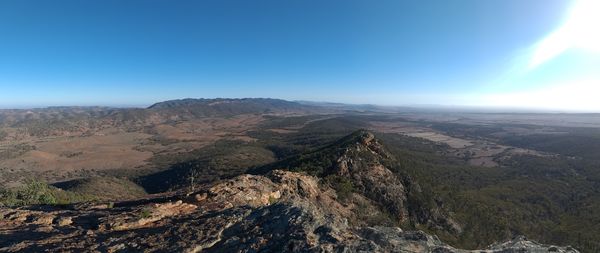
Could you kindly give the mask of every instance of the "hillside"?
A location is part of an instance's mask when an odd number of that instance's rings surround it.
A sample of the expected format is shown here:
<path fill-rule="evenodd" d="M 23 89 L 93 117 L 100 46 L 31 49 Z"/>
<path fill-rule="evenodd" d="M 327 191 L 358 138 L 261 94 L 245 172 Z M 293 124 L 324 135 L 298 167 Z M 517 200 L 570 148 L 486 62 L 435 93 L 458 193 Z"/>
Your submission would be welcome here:
<path fill-rule="evenodd" d="M 162 122 L 173 119 L 189 119 L 211 117 L 222 117 L 246 114 L 293 113 L 304 113 L 325 111 L 324 107 L 307 105 L 279 99 L 257 98 L 230 99 L 226 98 L 208 99 L 189 99 L 172 100 L 155 103 L 147 108 L 122 108 L 100 107 L 81 107 L 75 106 L 53 107 L 29 109 L 0 109 L 0 126 L 25 127 L 50 127 L 61 125 L 74 127 L 97 126 L 104 124 L 130 125 Z"/>
<path fill-rule="evenodd" d="M 121 202 L 126 199 L 137 199 L 173 191 L 193 192 L 203 185 L 212 184 L 244 174 L 265 175 L 276 169 L 309 174 L 317 178 L 320 183 L 336 191 L 337 199 L 352 215 L 345 217 L 352 227 L 399 226 L 407 230 L 422 230 L 457 248 L 475 249 L 522 235 L 539 242 L 558 245 L 571 245 L 585 252 L 595 252 L 600 246 L 597 208 L 600 204 L 597 191 L 600 180 L 596 149 L 598 129 L 547 125 L 529 125 L 513 122 L 510 115 L 502 115 L 504 122 L 495 115 L 481 114 L 414 115 L 359 113 L 331 114 L 247 114 L 232 116 L 174 120 L 179 113 L 170 113 L 168 109 L 112 109 L 107 113 L 93 113 L 120 118 L 99 127 L 96 121 L 71 121 L 74 115 L 65 118 L 75 128 L 65 127 L 62 115 L 47 116 L 40 126 L 53 130 L 39 136 L 27 136 L 28 131 L 37 130 L 33 125 L 3 128 L 0 132 L 0 201 L 12 206 L 39 204 L 61 204 L 86 201 L 106 201 Z M 51 108 L 58 111 L 75 110 L 84 115 L 103 108 Z M 151 117 L 130 125 L 120 123 L 134 118 L 144 119 L 147 111 Z M 39 120 L 37 115 L 29 123 Z"/>
<path fill-rule="evenodd" d="M 345 221 L 351 211 L 339 201 L 335 191 L 320 183 L 320 179 L 300 173 L 273 171 L 264 176 L 243 175 L 232 179 L 205 186 L 188 197 L 181 195 L 170 196 L 104 205 L 80 205 L 64 208 L 50 208 L 46 207 L 13 209 L 0 209 L 0 251 L 7 252 L 69 251 L 86 252 L 130 252 L 134 251 L 157 252 L 384 252 L 481 252 L 456 249 L 431 236 L 419 231 L 407 231 L 391 226 L 352 226 Z M 569 247 L 560 247 L 538 244 L 521 237 L 505 243 L 492 245 L 484 252 L 579 252 Z"/>
<path fill-rule="evenodd" d="M 207 99 L 189 99 L 172 100 L 157 103 L 150 106 L 145 110 L 152 114 L 156 114 L 178 120 L 187 119 L 194 119 L 208 117 L 229 117 L 237 115 L 250 114 L 302 114 L 320 112 L 324 112 L 326 108 L 307 105 L 289 101 L 277 99 L 261 98 L 226 99 L 227 98 Z"/>
<path fill-rule="evenodd" d="M 223 116 L 228 115 L 232 115 L 252 113 L 261 113 L 293 111 L 299 111 L 311 109 L 316 110 L 318 107 L 298 103 L 279 99 L 259 98 L 228 99 L 224 98 L 210 99 L 196 99 L 186 98 L 188 99 L 172 100 L 157 103 L 148 107 L 148 109 L 155 110 L 175 109 L 181 111 L 185 110 L 190 112 L 197 113 L 197 115 L 210 116 L 219 115 Z"/>
<path fill-rule="evenodd" d="M 441 241 L 438 237 L 419 230 L 434 232 L 444 238 L 461 237 L 465 231 L 465 224 L 447 209 L 447 204 L 427 185 L 423 185 L 401 166 L 409 157 L 393 155 L 371 132 L 359 130 L 321 148 L 249 170 L 253 174 L 246 174 L 197 184 L 194 188 L 180 187 L 178 191 L 107 203 L 90 202 L 63 206 L 28 206 L 16 208 L 0 208 L 0 251 L 12 252 L 23 251 L 93 251 L 126 252 L 143 250 L 161 252 L 167 251 L 204 252 L 248 252 L 248 248 L 257 251 L 280 252 L 480 252 L 457 249 Z M 99 191 L 108 196 L 121 193 L 138 194 L 144 191 L 122 179 L 96 178 L 89 180 L 78 180 L 62 186 L 65 193 L 88 194 Z M 521 236 L 503 243 L 495 243 L 482 252 L 579 252 L 572 248 L 543 245 L 528 240 Z"/>
<path fill-rule="evenodd" d="M 254 99 L 189 99 L 160 102 L 148 108 L 71 107 L 54 107 L 34 109 L 0 110 L 0 184 L 10 186 L 18 185 L 28 178 L 39 178 L 51 183 L 95 176 L 131 176 L 164 169 L 175 164 L 169 157 L 194 151 L 221 140 L 236 141 L 251 141 L 248 132 L 253 130 L 269 116 L 287 116 L 320 112 L 325 109 L 282 100 L 258 98 Z"/>
<path fill-rule="evenodd" d="M 101 200 L 125 200 L 143 197 L 147 195 L 144 189 L 138 185 L 126 179 L 113 177 L 91 177 L 89 178 L 79 179 L 62 182 L 53 185 L 63 190 L 95 197 Z"/>
<path fill-rule="evenodd" d="M 459 233 L 462 229 L 451 217 L 440 208 L 441 203 L 436 203 L 431 199 L 427 199 L 422 195 L 427 194 L 418 183 L 397 168 L 398 161 L 375 137 L 372 133 L 364 130 L 359 130 L 333 143 L 314 151 L 294 156 L 279 162 L 254 169 L 253 173 L 263 173 L 274 168 L 307 173 L 324 179 L 325 183 L 336 189 L 344 202 L 352 207 L 354 213 L 364 215 L 361 217 L 357 217 L 356 221 L 374 224 L 381 223 L 402 225 L 414 228 L 418 224 L 450 233 Z"/>

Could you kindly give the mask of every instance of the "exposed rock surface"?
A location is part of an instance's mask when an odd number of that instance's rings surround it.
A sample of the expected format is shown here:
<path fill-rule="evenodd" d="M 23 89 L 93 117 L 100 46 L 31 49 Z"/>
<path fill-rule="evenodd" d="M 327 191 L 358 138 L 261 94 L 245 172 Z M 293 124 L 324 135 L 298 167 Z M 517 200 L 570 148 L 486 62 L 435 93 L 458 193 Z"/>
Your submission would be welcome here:
<path fill-rule="evenodd" d="M 305 153 L 259 169 L 255 173 L 260 174 L 270 170 L 283 168 L 293 171 L 302 171 L 323 178 L 337 189 L 336 184 L 341 185 L 347 189 L 351 187 L 354 194 L 341 202 L 348 205 L 356 215 L 348 217 L 351 223 L 355 225 L 380 225 L 384 223 L 392 225 L 400 223 L 413 224 L 439 231 L 445 231 L 451 234 L 460 233 L 462 228 L 450 215 L 441 208 L 443 202 L 433 201 L 426 203 L 420 198 L 422 191 L 418 183 L 408 177 L 400 176 L 399 158 L 393 156 L 372 133 L 365 130 L 359 130 L 327 146 L 309 153 Z"/>
<path fill-rule="evenodd" d="M 190 195 L 159 196 L 154 198 L 106 205 L 79 205 L 67 207 L 34 207 L 15 209 L 0 209 L 0 252 L 196 252 L 439 252 L 578 252 L 569 248 L 542 245 L 520 238 L 505 243 L 494 245 L 485 250 L 471 251 L 456 249 L 445 244 L 435 237 L 419 231 L 404 231 L 396 227 L 357 227 L 348 224 L 347 220 L 350 210 L 338 202 L 335 191 L 320 183 L 318 178 L 304 174 L 275 170 L 264 176 L 244 175 L 204 187 L 199 191 Z"/>
<path fill-rule="evenodd" d="M 389 155 L 370 132 L 362 131 L 354 134 L 347 145 L 344 148 L 344 152 L 340 155 L 334 168 L 334 173 L 341 176 L 350 178 L 355 188 L 365 196 L 382 205 L 402 222 L 409 218 L 406 204 L 407 199 L 406 190 L 401 179 L 397 177 L 394 173 L 380 163 L 380 159 L 389 157 Z"/>

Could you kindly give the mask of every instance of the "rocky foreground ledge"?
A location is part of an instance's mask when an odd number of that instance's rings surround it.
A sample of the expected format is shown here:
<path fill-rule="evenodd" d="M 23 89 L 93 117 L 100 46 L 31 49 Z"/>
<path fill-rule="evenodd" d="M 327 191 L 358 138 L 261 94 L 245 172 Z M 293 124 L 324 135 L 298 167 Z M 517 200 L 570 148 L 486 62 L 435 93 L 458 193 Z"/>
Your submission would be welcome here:
<path fill-rule="evenodd" d="M 335 190 L 319 184 L 318 178 L 299 173 L 276 170 L 264 176 L 244 175 L 203 187 L 195 194 L 164 196 L 121 203 L 96 205 L 84 204 L 66 207 L 54 207 L 48 206 L 13 209 L 0 209 L 0 252 L 437 252 L 579 252 L 572 248 L 538 244 L 521 237 L 476 251 L 456 249 L 442 242 L 438 238 L 419 231 L 404 231 L 397 227 L 357 227 L 349 225 L 346 218 L 352 215 L 349 209 L 338 202 Z"/>

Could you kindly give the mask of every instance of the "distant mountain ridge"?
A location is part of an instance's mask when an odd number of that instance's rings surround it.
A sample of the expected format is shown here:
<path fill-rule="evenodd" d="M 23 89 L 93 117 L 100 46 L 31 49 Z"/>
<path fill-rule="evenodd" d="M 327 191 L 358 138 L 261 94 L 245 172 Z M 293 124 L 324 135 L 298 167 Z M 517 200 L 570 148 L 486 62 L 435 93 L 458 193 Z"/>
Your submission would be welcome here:
<path fill-rule="evenodd" d="M 272 113 L 309 112 L 316 111 L 319 107 L 307 105 L 303 105 L 299 103 L 279 99 L 263 98 L 252 98 L 230 99 L 225 98 L 207 99 L 199 99 L 185 98 L 187 99 L 172 100 L 161 102 L 151 105 L 148 109 L 154 111 L 169 111 L 182 114 L 190 114 L 197 117 L 210 116 L 229 116 L 243 114 Z"/>
<path fill-rule="evenodd" d="M 297 108 L 302 107 L 301 104 L 294 102 L 280 99 L 266 98 L 216 98 L 212 99 L 204 98 L 186 98 L 182 99 L 169 100 L 156 103 L 148 107 L 148 109 L 159 109 L 179 107 L 202 106 L 215 106 L 221 104 L 242 104 L 246 105 L 250 104 L 279 107 L 281 106 Z"/>
<path fill-rule="evenodd" d="M 59 124 L 63 126 L 74 125 L 99 125 L 103 124 L 120 125 L 143 125 L 147 123 L 163 122 L 173 120 L 187 120 L 208 117 L 226 117 L 247 114 L 293 114 L 314 113 L 326 111 L 326 107 L 307 105 L 279 99 L 263 98 L 248 98 L 234 99 L 226 98 L 206 99 L 200 98 L 196 99 L 186 98 L 187 99 L 170 100 L 156 103 L 146 108 L 129 108 L 64 106 L 57 106 L 44 108 L 22 109 L 6 109 L 0 110 L 0 126 L 28 127 L 32 124 L 38 126 L 42 123 L 49 126 Z"/>

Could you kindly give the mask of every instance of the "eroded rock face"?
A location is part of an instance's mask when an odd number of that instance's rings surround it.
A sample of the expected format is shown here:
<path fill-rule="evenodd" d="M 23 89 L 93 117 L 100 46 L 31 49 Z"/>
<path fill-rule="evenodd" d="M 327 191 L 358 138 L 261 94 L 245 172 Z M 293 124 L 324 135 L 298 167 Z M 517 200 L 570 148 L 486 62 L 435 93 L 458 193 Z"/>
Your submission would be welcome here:
<path fill-rule="evenodd" d="M 541 245 L 521 238 L 491 247 L 482 251 L 469 251 L 452 248 L 435 237 L 419 231 L 404 231 L 396 227 L 352 227 L 347 221 L 349 209 L 336 201 L 335 191 L 320 184 L 317 178 L 303 174 L 283 171 L 274 171 L 265 176 L 245 175 L 204 187 L 193 195 L 160 196 L 155 198 L 128 202 L 116 203 L 112 208 L 108 205 L 80 205 L 67 208 L 47 207 L 35 207 L 16 209 L 0 209 L 0 252 L 156 252 L 546 252 L 550 250 L 557 252 L 578 252 L 573 249 Z"/>
<path fill-rule="evenodd" d="M 488 251 L 495 252 L 503 252 L 507 253 L 520 252 L 546 252 L 569 253 L 579 252 L 578 251 L 569 246 L 565 247 L 561 247 L 550 245 L 546 245 L 531 241 L 527 240 L 524 236 L 520 236 L 512 240 L 502 243 L 495 244 L 488 247 Z"/>
<path fill-rule="evenodd" d="M 393 157 L 373 134 L 364 130 L 360 130 L 347 137 L 344 150 L 338 159 L 335 168 L 335 173 L 340 176 L 350 178 L 358 192 L 368 198 L 394 216 L 395 220 L 401 223 L 411 222 L 435 230 L 456 234 L 462 231 L 461 225 L 452 218 L 446 211 L 441 208 L 442 202 L 435 202 L 439 206 L 421 205 L 416 203 L 423 200 L 414 201 L 414 196 L 419 194 L 421 189 L 418 183 L 409 178 L 401 178 L 388 167 L 400 158 Z M 408 199 L 413 196 L 412 206 L 408 206 Z"/>
<path fill-rule="evenodd" d="M 337 164 L 335 174 L 340 176 L 349 178 L 358 192 L 382 205 L 386 209 L 395 216 L 395 218 L 402 222 L 408 220 L 408 212 L 406 207 L 407 195 L 402 180 L 391 171 L 380 163 L 380 160 L 389 156 L 371 132 L 362 131 L 354 134 L 356 135 L 349 145 L 345 147 L 343 154 L 336 160 Z"/>

